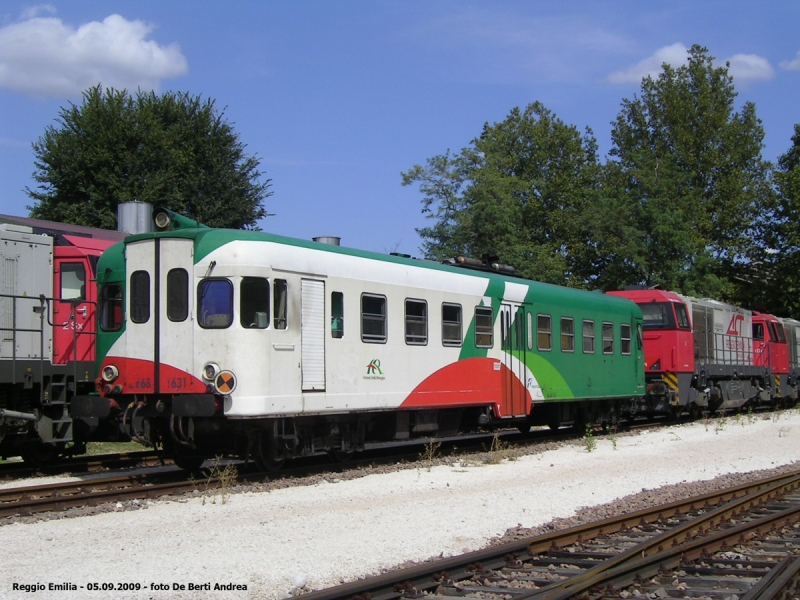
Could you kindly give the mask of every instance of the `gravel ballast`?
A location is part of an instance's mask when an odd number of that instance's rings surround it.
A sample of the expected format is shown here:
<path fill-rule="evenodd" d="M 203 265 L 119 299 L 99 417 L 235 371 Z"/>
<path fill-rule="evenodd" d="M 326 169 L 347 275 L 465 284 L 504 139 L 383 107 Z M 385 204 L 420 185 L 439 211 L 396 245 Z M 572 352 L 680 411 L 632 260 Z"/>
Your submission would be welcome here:
<path fill-rule="evenodd" d="M 800 460 L 800 415 L 796 410 L 767 415 L 700 422 L 612 438 L 598 436 L 592 453 L 580 442 L 510 460 L 426 465 L 351 478 L 331 474 L 310 484 L 231 494 L 223 505 L 220 496 L 210 494 L 159 501 L 142 501 L 134 508 L 72 518 L 26 519 L 0 526 L 0 598 L 151 598 L 278 599 L 303 589 L 318 589 L 379 572 L 402 563 L 456 554 L 557 526 L 561 527 L 708 491 L 711 486 L 733 485 Z M 141 584 L 141 591 L 107 591 L 86 589 L 89 584 Z M 46 588 L 23 592 L 22 585 Z M 213 589 L 232 584 L 240 589 Z"/>

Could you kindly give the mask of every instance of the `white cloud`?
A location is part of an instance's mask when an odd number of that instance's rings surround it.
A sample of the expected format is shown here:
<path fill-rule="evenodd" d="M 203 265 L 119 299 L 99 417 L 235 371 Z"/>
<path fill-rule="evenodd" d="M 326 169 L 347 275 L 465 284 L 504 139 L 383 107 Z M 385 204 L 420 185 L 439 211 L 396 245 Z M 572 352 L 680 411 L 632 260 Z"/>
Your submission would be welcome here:
<path fill-rule="evenodd" d="M 188 64 L 177 43 L 162 47 L 154 41 L 145 39 L 155 27 L 138 20 L 130 21 L 115 13 L 100 22 L 94 21 L 73 29 L 57 18 L 32 18 L 0 29 L 0 87 L 39 96 L 76 97 L 82 90 L 99 83 L 106 87 L 133 89 L 158 90 L 160 80 L 185 74 L 188 70 Z"/>
<path fill-rule="evenodd" d="M 683 43 L 676 43 L 671 45 L 660 48 L 651 56 L 628 68 L 610 74 L 606 79 L 610 83 L 619 84 L 636 83 L 640 83 L 642 79 L 648 76 L 655 78 L 662 70 L 662 64 L 667 63 L 674 67 L 678 67 L 688 62 L 688 49 Z"/>
<path fill-rule="evenodd" d="M 784 61 L 780 63 L 781 68 L 788 70 L 800 70 L 800 51 L 797 55 L 793 60 L 789 61 Z"/>
<path fill-rule="evenodd" d="M 729 63 L 728 73 L 734 78 L 734 83 L 748 83 L 769 80 L 774 77 L 774 69 L 766 59 L 760 56 L 751 54 L 736 54 L 722 62 Z"/>
<path fill-rule="evenodd" d="M 671 45 L 660 48 L 651 56 L 630 67 L 612 73 L 605 79 L 610 83 L 619 84 L 640 83 L 643 78 L 649 76 L 656 78 L 662 71 L 662 65 L 666 63 L 676 68 L 688 63 L 688 49 L 683 43 L 676 43 Z M 764 81 L 774 78 L 774 70 L 767 59 L 753 54 L 736 54 L 725 60 L 716 60 L 714 64 L 719 65 L 729 64 L 728 71 L 737 83 L 747 84 L 756 81 Z M 800 69 L 800 53 L 797 60 Z"/>

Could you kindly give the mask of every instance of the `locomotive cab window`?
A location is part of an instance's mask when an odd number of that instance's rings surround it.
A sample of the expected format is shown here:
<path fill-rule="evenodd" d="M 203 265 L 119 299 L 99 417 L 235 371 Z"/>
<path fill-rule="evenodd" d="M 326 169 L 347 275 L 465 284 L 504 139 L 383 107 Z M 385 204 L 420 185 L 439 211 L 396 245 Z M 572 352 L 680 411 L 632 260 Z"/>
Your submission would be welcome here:
<path fill-rule="evenodd" d="M 123 323 L 122 286 L 119 284 L 105 284 L 102 289 L 100 304 L 100 326 L 103 331 L 119 331 Z"/>
<path fill-rule="evenodd" d="M 288 285 L 286 280 L 280 279 L 275 279 L 273 287 L 274 299 L 274 328 L 277 330 L 283 330 L 287 329 L 288 319 Z"/>
<path fill-rule="evenodd" d="M 493 345 L 493 311 L 491 307 L 482 307 L 480 306 L 475 308 L 475 346 L 479 348 L 491 348 Z"/>
<path fill-rule="evenodd" d="M 361 299 L 361 337 L 363 342 L 370 343 L 385 343 L 387 338 L 386 331 L 386 297 L 382 296 L 367 294 L 362 294 Z"/>
<path fill-rule="evenodd" d="M 60 285 L 61 283 L 60 298 L 63 300 L 86 300 L 85 288 L 86 276 L 86 270 L 83 263 L 61 263 L 61 272 Z"/>
<path fill-rule="evenodd" d="M 561 348 L 562 352 L 574 352 L 574 320 L 571 318 L 563 317 L 561 320 Z"/>
<path fill-rule="evenodd" d="M 603 322 L 602 325 L 603 354 L 613 354 L 614 350 L 614 330 L 613 323 L 607 322 Z"/>
<path fill-rule="evenodd" d="M 269 283 L 267 279 L 255 277 L 243 277 L 240 286 L 240 323 L 243 328 L 252 329 L 265 329 L 269 326 L 270 294 Z"/>
<path fill-rule="evenodd" d="M 132 273 L 130 279 L 130 312 L 132 322 L 140 324 L 145 323 L 149 320 L 150 314 L 150 276 L 148 272 L 140 270 Z"/>
<path fill-rule="evenodd" d="M 200 281 L 197 289 L 198 323 L 202 328 L 215 329 L 228 328 L 233 322 L 233 287 L 230 281 L 226 279 L 205 279 Z"/>
<path fill-rule="evenodd" d="M 343 296 L 343 292 L 331 292 L 331 337 L 339 339 L 343 337 L 343 321 L 344 317 Z"/>
<path fill-rule="evenodd" d="M 583 353 L 595 353 L 595 326 L 594 321 L 588 320 L 583 320 Z"/>
<path fill-rule="evenodd" d="M 189 282 L 187 270 L 180 268 L 170 269 L 167 275 L 167 316 L 170 321 L 177 322 L 183 322 L 188 318 L 189 306 Z"/>
<path fill-rule="evenodd" d="M 444 346 L 449 346 L 460 347 L 462 344 L 462 309 L 461 305 L 444 303 L 442 306 L 442 342 Z"/>
<path fill-rule="evenodd" d="M 405 299 L 405 340 L 407 345 L 427 345 L 427 302 L 420 300 Z"/>
<path fill-rule="evenodd" d="M 550 351 L 552 348 L 552 323 L 551 316 L 539 314 L 537 317 L 537 349 L 545 351 Z"/>
<path fill-rule="evenodd" d="M 631 337 L 631 326 L 628 324 L 620 324 L 620 344 L 621 354 L 626 355 L 630 355 L 632 350 Z"/>
<path fill-rule="evenodd" d="M 759 341 L 764 341 L 764 327 L 762 323 L 753 323 L 752 328 L 752 335 L 754 340 Z"/>

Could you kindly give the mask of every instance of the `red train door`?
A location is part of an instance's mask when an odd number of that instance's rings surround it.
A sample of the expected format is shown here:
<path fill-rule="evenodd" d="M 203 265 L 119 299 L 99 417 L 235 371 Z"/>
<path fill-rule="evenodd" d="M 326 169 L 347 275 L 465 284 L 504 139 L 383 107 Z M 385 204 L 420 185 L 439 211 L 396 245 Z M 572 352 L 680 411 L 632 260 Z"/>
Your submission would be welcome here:
<path fill-rule="evenodd" d="M 86 284 L 92 279 L 88 260 L 73 258 L 55 258 L 55 272 L 53 310 L 53 363 L 60 364 L 75 361 L 94 361 L 95 343 L 94 327 L 96 304 L 96 295 L 95 286 Z"/>
<path fill-rule="evenodd" d="M 526 306 L 521 304 L 504 302 L 501 306 L 501 345 L 504 366 L 502 386 L 504 407 L 503 416 L 527 416 L 530 410 L 529 396 L 526 386 L 527 377 L 526 356 L 528 349 L 526 343 L 527 336 L 526 329 L 528 311 Z"/>

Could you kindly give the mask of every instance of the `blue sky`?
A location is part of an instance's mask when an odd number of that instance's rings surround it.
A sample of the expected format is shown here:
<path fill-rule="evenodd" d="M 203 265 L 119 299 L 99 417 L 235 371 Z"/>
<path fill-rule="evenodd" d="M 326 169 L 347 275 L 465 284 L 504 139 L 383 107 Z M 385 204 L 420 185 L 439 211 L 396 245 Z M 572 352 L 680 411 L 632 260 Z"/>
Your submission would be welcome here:
<path fill-rule="evenodd" d="M 730 60 L 740 105 L 753 100 L 766 129 L 764 157 L 772 161 L 789 148 L 794 124 L 800 123 L 800 3 L 787 1 L 563 2 L 515 1 L 252 1 L 148 0 L 27 3 L 5 0 L 0 5 L 0 213 L 24 216 L 31 201 L 23 188 L 35 186 L 32 145 L 69 102 L 80 103 L 82 90 L 97 83 L 117 88 L 185 91 L 215 100 L 272 183 L 273 196 L 266 203 L 271 216 L 259 223 L 263 230 L 303 238 L 321 235 L 341 236 L 343 246 L 419 255 L 420 240 L 414 229 L 426 225 L 417 189 L 401 186 L 401 172 L 447 150 L 459 150 L 480 133 L 483 123 L 502 121 L 512 108 L 538 100 L 569 125 L 592 128 L 604 156 L 610 148 L 610 122 L 618 115 L 621 101 L 638 93 L 642 75 L 657 73 L 662 62 L 680 64 L 691 44 L 700 43 L 721 61 Z"/>

